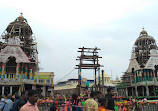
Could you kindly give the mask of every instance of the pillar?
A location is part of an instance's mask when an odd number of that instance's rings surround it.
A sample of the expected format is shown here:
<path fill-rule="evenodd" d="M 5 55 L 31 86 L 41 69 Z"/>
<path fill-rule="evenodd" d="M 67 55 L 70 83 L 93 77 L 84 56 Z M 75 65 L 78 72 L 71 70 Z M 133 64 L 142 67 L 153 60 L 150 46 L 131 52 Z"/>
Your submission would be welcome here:
<path fill-rule="evenodd" d="M 128 97 L 128 89 L 126 87 L 125 91 L 126 89 L 125 93 L 126 91 L 126 97 Z"/>
<path fill-rule="evenodd" d="M 10 93 L 12 96 L 12 86 L 10 86 Z"/>
<path fill-rule="evenodd" d="M 156 74 L 154 70 L 153 73 L 153 81 L 156 82 L 157 81 L 156 78 Z"/>
<path fill-rule="evenodd" d="M 133 91 L 133 86 L 132 89 L 132 96 L 134 96 Z"/>
<path fill-rule="evenodd" d="M 94 69 L 95 71 L 95 92 L 96 90 L 96 84 L 97 86 L 96 79 L 96 68 Z"/>
<path fill-rule="evenodd" d="M 81 69 L 82 68 L 78 69 L 78 92 L 77 92 L 79 96 L 81 92 Z"/>
<path fill-rule="evenodd" d="M 51 97 L 54 97 L 54 88 L 52 87 L 51 93 Z"/>
<path fill-rule="evenodd" d="M 144 97 L 144 85 L 142 88 L 142 94 Z"/>
<path fill-rule="evenodd" d="M 100 68 L 98 68 L 98 83 L 100 86 Z"/>
<path fill-rule="evenodd" d="M 135 85 L 136 97 L 138 97 L 137 85 L 136 87 Z"/>
<path fill-rule="evenodd" d="M 102 89 L 103 93 L 104 94 L 105 94 L 104 85 L 104 70 L 102 70 L 102 85 L 103 91 Z"/>
<path fill-rule="evenodd" d="M 130 73 L 130 85 L 132 85 L 132 78 Z"/>
<path fill-rule="evenodd" d="M 43 86 L 43 90 L 42 91 L 44 98 L 46 94 L 45 95 L 46 90 L 45 92 L 46 88 L 47 87 Z"/>
<path fill-rule="evenodd" d="M 2 95 L 4 95 L 4 91 L 5 87 L 3 85 L 2 87 Z"/>
<path fill-rule="evenodd" d="M 154 96 L 156 96 L 156 92 L 155 89 L 156 91 L 156 86 L 153 86 L 154 92 Z"/>
<path fill-rule="evenodd" d="M 149 89 L 147 85 L 146 88 L 146 95 L 149 96 Z"/>
<path fill-rule="evenodd" d="M 18 96 L 19 95 L 21 95 L 21 86 L 19 86 Z"/>

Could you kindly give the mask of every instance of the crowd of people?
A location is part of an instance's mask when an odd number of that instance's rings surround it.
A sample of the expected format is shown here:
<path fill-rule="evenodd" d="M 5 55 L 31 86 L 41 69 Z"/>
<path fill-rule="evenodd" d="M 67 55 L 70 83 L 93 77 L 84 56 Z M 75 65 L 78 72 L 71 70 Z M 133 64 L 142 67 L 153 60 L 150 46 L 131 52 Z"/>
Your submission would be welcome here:
<path fill-rule="evenodd" d="M 114 111 L 114 105 L 115 107 L 114 103 L 114 100 L 112 96 L 114 95 L 114 90 L 110 88 L 107 90 L 107 93 L 104 97 L 101 92 L 96 92 L 98 91 L 94 92 L 92 91 L 90 95 L 90 98 L 85 101 L 85 104 L 83 109 L 85 110 L 83 111 Z"/>
<path fill-rule="evenodd" d="M 26 91 L 22 92 L 20 97 L 17 95 L 16 94 L 14 98 L 13 99 L 12 95 L 9 94 L 5 97 L 3 94 L 1 97 L 0 107 L 0 111 L 39 111 L 39 110 L 36 103 L 38 99 L 38 92 L 35 90 L 28 90 L 30 91 Z"/>
<path fill-rule="evenodd" d="M 104 96 L 101 92 L 97 91 L 93 91 L 90 93 L 90 97 L 87 99 L 81 98 L 83 99 L 79 98 L 80 97 L 76 94 L 73 94 L 72 97 L 71 104 L 70 108 L 72 105 L 72 111 L 115 111 L 114 108 L 115 104 L 114 106 L 114 100 L 112 96 L 114 95 L 114 90 L 110 88 L 106 91 L 109 92 Z M 67 110 L 65 111 L 69 111 L 71 110 Z M 67 105 L 69 106 L 68 103 Z M 56 110 L 51 110 L 54 111 Z"/>
<path fill-rule="evenodd" d="M 114 94 L 114 90 L 112 88 L 108 88 L 110 89 L 107 89 L 107 94 L 105 95 L 98 91 L 91 91 L 91 92 L 88 98 L 81 98 L 81 96 L 76 94 L 75 93 L 71 95 L 71 99 L 67 100 L 65 96 L 65 103 L 64 101 L 65 109 L 61 110 L 63 111 L 127 111 L 127 108 L 122 106 L 117 109 L 114 103 L 114 97 L 113 99 Z M 39 95 L 37 91 L 35 90 L 28 90 L 30 91 L 26 91 L 22 92 L 20 96 L 18 95 L 13 96 L 9 94 L 5 97 L 4 95 L 1 95 L 0 107 L 0 111 L 39 111 L 40 107 L 39 101 L 44 100 L 46 99 L 39 99 L 38 95 Z M 52 103 L 46 108 L 50 110 L 47 111 L 60 111 L 59 106 L 58 104 L 60 99 L 58 98 L 52 98 L 50 102 Z M 39 109 L 38 107 L 39 105 Z M 41 111 L 43 111 L 42 109 Z"/>
<path fill-rule="evenodd" d="M 71 99 L 70 102 L 71 100 L 72 111 L 111 111 L 109 110 L 113 111 L 114 109 L 114 99 L 112 98 L 113 94 L 114 93 L 112 89 L 109 89 L 108 92 L 109 93 L 105 96 L 102 95 L 101 92 L 97 91 L 93 91 L 90 93 L 90 97 L 87 99 L 82 103 L 84 107 L 78 107 L 81 102 L 78 98 L 79 96 L 77 94 L 73 94 Z M 20 97 L 18 94 L 13 97 L 12 95 L 8 94 L 7 96 L 1 95 L 0 107 L 0 111 L 39 111 L 39 109 L 37 105 L 38 96 L 38 92 L 35 90 L 31 90 L 22 92 L 21 93 Z M 51 111 L 59 111 L 57 107 L 56 106 L 55 100 L 53 101 L 49 109 Z"/>

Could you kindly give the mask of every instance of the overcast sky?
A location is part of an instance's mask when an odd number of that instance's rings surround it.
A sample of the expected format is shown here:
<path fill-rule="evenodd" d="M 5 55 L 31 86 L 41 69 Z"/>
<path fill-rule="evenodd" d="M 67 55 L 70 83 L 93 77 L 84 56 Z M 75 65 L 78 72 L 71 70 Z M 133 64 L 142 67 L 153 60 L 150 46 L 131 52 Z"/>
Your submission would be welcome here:
<path fill-rule="evenodd" d="M 81 54 L 77 52 L 79 47 L 89 47 L 93 48 L 96 47 L 100 48 L 99 55 L 103 57 L 100 61 L 100 64 L 104 65 L 103 69 L 107 74 L 112 75 L 112 79 L 116 79 L 116 76 L 121 77 L 128 67 L 129 61 L 131 54 L 132 48 L 135 41 L 139 35 L 143 27 L 145 28 L 149 35 L 154 37 L 157 41 L 158 33 L 158 1 L 154 0 L 24 0 L 0 0 L 0 33 L 2 34 L 5 29 L 9 23 L 13 21 L 23 12 L 23 15 L 27 20 L 32 29 L 37 41 L 38 45 L 39 58 L 41 71 L 51 72 L 55 72 L 55 81 L 59 80 L 66 75 L 68 75 L 63 80 L 70 78 L 77 78 L 77 69 L 73 70 L 75 66 L 80 63 L 75 59 Z M 82 76 L 90 79 L 94 79 L 94 70 L 82 70 Z"/>

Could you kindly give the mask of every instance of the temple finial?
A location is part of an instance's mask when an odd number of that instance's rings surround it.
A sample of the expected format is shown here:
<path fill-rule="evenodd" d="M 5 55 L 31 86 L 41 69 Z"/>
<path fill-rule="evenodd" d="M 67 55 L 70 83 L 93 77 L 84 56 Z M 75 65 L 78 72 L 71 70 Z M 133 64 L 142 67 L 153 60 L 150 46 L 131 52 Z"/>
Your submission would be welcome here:
<path fill-rule="evenodd" d="M 23 16 L 23 15 L 22 11 L 20 14 L 22 14 L 19 16 Z"/>
<path fill-rule="evenodd" d="M 143 26 L 141 33 L 140 31 L 140 35 L 148 35 Z"/>

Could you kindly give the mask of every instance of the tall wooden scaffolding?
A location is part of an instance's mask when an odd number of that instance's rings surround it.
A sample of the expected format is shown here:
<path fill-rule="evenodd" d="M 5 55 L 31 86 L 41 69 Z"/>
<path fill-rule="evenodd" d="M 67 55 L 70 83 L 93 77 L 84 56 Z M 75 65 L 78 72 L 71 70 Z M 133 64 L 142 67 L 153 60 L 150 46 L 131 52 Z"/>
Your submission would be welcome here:
<path fill-rule="evenodd" d="M 78 56 L 76 60 L 80 61 L 79 62 L 78 66 L 77 64 L 76 67 L 77 65 L 76 69 L 78 69 L 78 94 L 82 93 L 81 92 L 81 70 L 84 69 L 94 69 L 95 73 L 95 80 L 94 78 L 95 82 L 95 87 L 94 85 L 95 90 L 100 90 L 97 88 L 99 88 L 98 86 L 100 86 L 100 67 L 101 67 L 103 66 L 99 64 L 99 58 L 101 58 L 103 57 L 99 57 L 98 53 L 98 49 L 99 51 L 100 49 L 96 47 L 94 48 L 88 48 L 82 47 L 81 49 L 80 47 L 78 52 L 82 53 L 80 54 L 82 55 Z M 97 70 L 98 72 L 98 77 L 99 81 L 97 86 L 97 84 L 96 75 L 97 77 Z"/>

